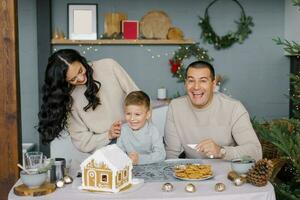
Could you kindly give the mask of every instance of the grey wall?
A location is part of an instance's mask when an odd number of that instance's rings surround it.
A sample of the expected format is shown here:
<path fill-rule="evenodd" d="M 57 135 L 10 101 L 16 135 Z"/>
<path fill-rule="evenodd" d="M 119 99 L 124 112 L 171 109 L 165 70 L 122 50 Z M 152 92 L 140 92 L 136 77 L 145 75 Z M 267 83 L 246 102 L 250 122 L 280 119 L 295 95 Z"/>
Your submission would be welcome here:
<path fill-rule="evenodd" d="M 283 95 L 288 93 L 289 83 L 288 79 L 289 67 L 289 59 L 283 55 L 281 47 L 275 45 L 271 38 L 278 36 L 284 38 L 284 0 L 266 0 L 262 1 L 256 0 L 250 1 L 240 0 L 247 14 L 253 17 L 255 26 L 251 35 L 242 45 L 236 44 L 228 50 L 215 51 L 211 45 L 204 44 L 200 38 L 201 31 L 198 25 L 198 15 L 203 16 L 205 8 L 212 1 L 208 0 L 197 1 L 187 0 L 164 0 L 140 1 L 127 0 L 101 1 L 91 0 L 88 2 L 97 2 L 99 11 L 98 18 L 98 29 L 99 36 L 103 31 L 103 20 L 105 12 L 121 11 L 128 14 L 129 19 L 140 19 L 148 10 L 157 9 L 165 11 L 170 17 L 174 25 L 179 27 L 184 31 L 186 38 L 191 38 L 195 41 L 200 42 L 200 46 L 209 50 L 209 55 L 215 59 L 213 63 L 217 72 L 230 78 L 225 86 L 226 93 L 242 101 L 252 116 L 267 119 L 288 116 L 288 99 Z M 133 45 L 99 46 L 71 46 L 55 45 L 52 49 L 73 48 L 80 50 L 90 61 L 107 57 L 115 58 L 128 72 L 136 82 L 140 88 L 144 90 L 155 99 L 157 87 L 166 86 L 170 97 L 178 91 L 183 92 L 183 84 L 176 83 L 176 79 L 170 76 L 168 60 L 172 53 L 179 46 L 155 45 L 146 45 L 142 47 Z M 21 98 L 23 142 L 38 142 L 38 135 L 33 127 L 37 124 L 38 101 L 38 75 L 37 59 L 36 6 L 35 0 L 19 0 L 19 31 L 20 65 Z M 234 20 L 239 18 L 240 9 L 230 0 L 218 2 L 209 10 L 212 24 L 218 34 L 223 34 L 230 30 L 235 30 Z M 84 1 L 52 0 L 52 28 L 60 28 L 67 34 L 67 3 Z M 184 63 L 188 64 L 193 58 Z"/>
<path fill-rule="evenodd" d="M 252 35 L 241 45 L 237 44 L 227 50 L 215 51 L 211 45 L 204 44 L 200 38 L 201 30 L 198 25 L 198 15 L 203 16 L 206 6 L 212 1 L 208 0 L 197 1 L 193 0 L 158 0 L 146 1 L 118 0 L 110 1 L 90 0 L 89 3 L 98 3 L 98 36 L 103 32 L 103 25 L 104 13 L 118 11 L 127 13 L 129 19 L 138 20 L 148 11 L 156 9 L 166 11 L 175 26 L 179 27 L 184 31 L 186 38 L 191 38 L 195 41 L 200 42 L 200 46 L 209 50 L 209 55 L 215 59 L 213 63 L 217 73 L 224 75 L 229 78 L 225 86 L 225 92 L 242 101 L 252 116 L 267 119 L 288 116 L 288 99 L 283 95 L 288 94 L 289 83 L 288 79 L 289 67 L 289 59 L 283 55 L 282 47 L 276 46 L 272 39 L 278 36 L 284 38 L 284 0 L 256 0 L 250 1 L 242 0 L 238 1 L 243 5 L 247 15 L 252 16 L 255 24 Z M 172 52 L 176 50 L 179 46 L 153 45 L 136 46 L 132 45 L 101 45 L 90 46 L 54 45 L 53 50 L 64 48 L 74 48 L 85 54 L 89 60 L 94 60 L 109 57 L 116 59 L 127 71 L 135 81 L 139 87 L 156 99 L 156 89 L 164 85 L 168 90 L 168 95 L 171 96 L 178 91 L 183 93 L 183 84 L 176 82 L 176 78 L 171 77 L 168 61 Z M 211 7 L 209 11 L 212 25 L 219 35 L 225 34 L 230 30 L 237 30 L 233 21 L 240 18 L 240 9 L 234 2 L 229 1 L 219 1 Z M 69 0 L 53 0 L 52 13 L 52 28 L 59 28 L 67 34 L 67 3 L 77 3 L 83 1 Z M 185 66 L 194 59 L 185 60 Z"/>
<path fill-rule="evenodd" d="M 284 34 L 286 39 L 290 41 L 296 41 L 298 44 L 300 41 L 300 28 L 299 24 L 300 14 L 299 6 L 294 6 L 293 3 L 294 5 L 293 1 L 289 0 L 285 0 L 285 32 Z"/>
<path fill-rule="evenodd" d="M 18 0 L 18 11 L 19 33 L 19 53 L 20 83 L 21 105 L 21 114 L 22 136 L 22 142 L 28 142 L 38 144 L 38 134 L 34 127 L 37 123 L 37 116 L 39 104 L 38 99 L 38 88 L 37 45 L 36 17 L 36 0 Z"/>

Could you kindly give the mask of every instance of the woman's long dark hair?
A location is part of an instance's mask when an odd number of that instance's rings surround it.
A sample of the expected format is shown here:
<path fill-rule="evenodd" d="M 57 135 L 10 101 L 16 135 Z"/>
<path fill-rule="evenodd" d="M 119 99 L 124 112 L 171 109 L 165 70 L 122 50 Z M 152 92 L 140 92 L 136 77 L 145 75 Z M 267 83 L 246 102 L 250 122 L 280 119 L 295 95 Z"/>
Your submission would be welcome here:
<path fill-rule="evenodd" d="M 45 79 L 44 84 L 42 88 L 43 97 L 42 98 L 42 104 L 38 116 L 39 118 L 38 131 L 42 136 L 42 143 L 49 143 L 57 137 L 59 137 L 62 130 L 67 127 L 67 118 L 68 114 L 71 110 L 73 100 L 71 96 L 71 92 L 75 86 L 67 82 L 66 77 L 69 65 L 76 61 L 80 62 L 86 69 L 87 82 L 86 83 L 86 90 L 84 94 L 89 103 L 83 108 L 84 112 L 91 108 L 94 110 L 100 103 L 100 99 L 96 95 L 100 89 L 101 83 L 93 79 L 93 70 L 84 57 L 82 56 L 76 51 L 72 49 L 63 49 L 56 52 L 49 57 L 45 75 Z"/>

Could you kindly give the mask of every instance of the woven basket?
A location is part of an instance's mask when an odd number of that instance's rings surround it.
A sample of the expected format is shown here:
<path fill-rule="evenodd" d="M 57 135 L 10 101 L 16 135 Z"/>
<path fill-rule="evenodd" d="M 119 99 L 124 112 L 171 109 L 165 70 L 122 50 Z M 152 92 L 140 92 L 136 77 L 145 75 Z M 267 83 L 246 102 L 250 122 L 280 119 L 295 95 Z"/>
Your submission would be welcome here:
<path fill-rule="evenodd" d="M 267 141 L 261 138 L 259 138 L 260 142 L 261 142 L 262 148 L 263 158 L 266 158 L 272 161 L 273 168 L 272 171 L 271 176 L 269 179 L 272 183 L 275 180 L 278 173 L 281 169 L 285 163 L 286 161 L 282 158 L 277 149 L 277 147 L 270 142 Z M 288 121 L 283 119 L 284 120 L 273 120 L 272 122 L 268 123 L 260 124 L 266 128 L 269 128 L 271 124 L 276 123 L 288 123 Z M 259 130 L 256 130 L 256 132 L 259 132 Z M 292 129 L 293 128 L 289 126 L 289 128 L 290 128 Z"/>
<path fill-rule="evenodd" d="M 277 150 L 277 147 L 276 147 L 271 143 L 265 140 L 261 139 L 260 141 L 262 146 L 263 158 L 271 159 L 275 159 L 280 157 L 280 156 Z"/>

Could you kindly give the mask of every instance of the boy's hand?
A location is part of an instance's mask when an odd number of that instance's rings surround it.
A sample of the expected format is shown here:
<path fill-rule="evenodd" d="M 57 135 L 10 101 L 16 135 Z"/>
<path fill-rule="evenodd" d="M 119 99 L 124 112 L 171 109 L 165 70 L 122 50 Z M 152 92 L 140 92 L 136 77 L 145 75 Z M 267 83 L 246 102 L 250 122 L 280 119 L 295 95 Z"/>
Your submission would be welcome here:
<path fill-rule="evenodd" d="M 121 130 L 121 121 L 115 121 L 112 125 L 108 133 L 108 137 L 110 140 L 113 139 L 118 138 L 120 136 Z"/>
<path fill-rule="evenodd" d="M 129 158 L 132 160 L 133 164 L 133 165 L 137 165 L 139 160 L 139 156 L 137 152 L 132 152 L 128 154 Z"/>

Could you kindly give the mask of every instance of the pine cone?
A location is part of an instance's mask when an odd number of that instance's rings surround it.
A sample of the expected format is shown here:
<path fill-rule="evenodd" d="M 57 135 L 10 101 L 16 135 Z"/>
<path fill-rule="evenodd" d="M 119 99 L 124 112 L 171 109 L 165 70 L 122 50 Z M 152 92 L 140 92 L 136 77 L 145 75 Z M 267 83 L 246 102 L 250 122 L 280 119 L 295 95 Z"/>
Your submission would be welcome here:
<path fill-rule="evenodd" d="M 247 182 L 251 183 L 253 185 L 261 187 L 266 185 L 272 173 L 273 166 L 271 160 L 264 159 L 260 159 L 262 160 L 257 161 L 253 168 L 249 170 L 249 171 L 247 174 Z"/>

